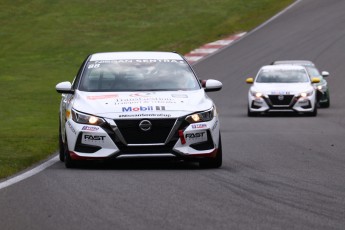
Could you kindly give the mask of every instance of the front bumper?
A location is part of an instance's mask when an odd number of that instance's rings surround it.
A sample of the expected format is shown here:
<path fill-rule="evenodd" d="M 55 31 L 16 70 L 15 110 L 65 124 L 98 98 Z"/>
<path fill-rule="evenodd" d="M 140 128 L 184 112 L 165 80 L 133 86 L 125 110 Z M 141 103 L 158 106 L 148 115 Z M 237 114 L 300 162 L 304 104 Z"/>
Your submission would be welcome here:
<path fill-rule="evenodd" d="M 168 156 L 186 158 L 215 157 L 218 148 L 219 138 L 219 122 L 218 117 L 214 117 L 211 121 L 191 124 L 187 123 L 184 119 L 180 118 L 168 119 L 149 119 L 153 127 L 151 131 L 144 131 L 140 130 L 138 124 L 145 119 L 129 120 L 122 119 L 116 120 L 106 119 L 106 124 L 101 126 L 86 125 L 77 123 L 70 119 L 66 123 L 66 136 L 71 159 L 94 159 L 111 158 Z"/>
<path fill-rule="evenodd" d="M 329 90 L 324 91 L 320 90 L 318 90 L 317 93 L 317 101 L 320 103 L 325 103 L 329 101 Z"/>
<path fill-rule="evenodd" d="M 249 111 L 252 112 L 263 112 L 261 113 L 270 112 L 295 112 L 304 113 L 313 112 L 315 107 L 315 91 L 312 95 L 305 97 L 298 96 L 294 95 L 269 95 L 261 97 L 255 97 L 249 93 L 248 95 Z"/>

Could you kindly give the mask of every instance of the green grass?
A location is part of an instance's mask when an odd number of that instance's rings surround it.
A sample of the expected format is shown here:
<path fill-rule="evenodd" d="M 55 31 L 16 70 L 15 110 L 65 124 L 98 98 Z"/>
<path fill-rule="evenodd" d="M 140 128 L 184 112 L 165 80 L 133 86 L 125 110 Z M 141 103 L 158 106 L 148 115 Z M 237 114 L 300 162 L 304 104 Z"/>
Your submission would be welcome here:
<path fill-rule="evenodd" d="M 264 21 L 289 4 L 294 0 L 182 0 L 117 0 L 111 1 L 97 0 L 3 0 L 0 3 L 0 20 L 1 24 L 0 35 L 0 100 L 1 104 L 0 117 L 0 178 L 4 178 L 24 169 L 54 153 L 58 147 L 58 110 L 60 95 L 55 92 L 55 86 L 59 81 L 72 80 L 84 58 L 90 53 L 108 51 L 147 50 L 176 51 L 183 54 L 207 42 L 213 41 L 237 32 L 248 31 Z"/>

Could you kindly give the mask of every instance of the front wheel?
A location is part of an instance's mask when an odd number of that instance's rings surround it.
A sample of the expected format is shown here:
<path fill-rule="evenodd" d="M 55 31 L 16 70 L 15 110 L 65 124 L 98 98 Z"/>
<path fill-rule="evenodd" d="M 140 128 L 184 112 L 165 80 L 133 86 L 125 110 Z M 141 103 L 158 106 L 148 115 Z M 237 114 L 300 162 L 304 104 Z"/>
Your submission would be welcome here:
<path fill-rule="evenodd" d="M 65 156 L 65 151 L 64 144 L 62 139 L 61 130 L 61 126 L 59 123 L 59 158 L 61 162 L 64 162 Z"/>
<path fill-rule="evenodd" d="M 66 142 L 64 146 L 64 159 L 65 167 L 68 168 L 74 168 L 76 167 L 76 163 L 75 160 L 72 159 L 69 152 L 67 141 Z"/>
<path fill-rule="evenodd" d="M 315 103 L 314 109 L 311 113 L 307 114 L 312 117 L 316 117 L 317 116 L 318 108 L 317 110 L 317 106 Z"/>
<path fill-rule="evenodd" d="M 219 143 L 217 153 L 215 157 L 213 158 L 207 158 L 203 159 L 199 162 L 199 166 L 202 168 L 220 168 L 222 165 L 222 149 L 221 136 L 219 136 Z"/>
<path fill-rule="evenodd" d="M 247 108 L 247 116 L 250 117 L 254 117 L 258 116 L 258 113 L 256 112 L 251 112 L 249 108 L 249 105 Z"/>

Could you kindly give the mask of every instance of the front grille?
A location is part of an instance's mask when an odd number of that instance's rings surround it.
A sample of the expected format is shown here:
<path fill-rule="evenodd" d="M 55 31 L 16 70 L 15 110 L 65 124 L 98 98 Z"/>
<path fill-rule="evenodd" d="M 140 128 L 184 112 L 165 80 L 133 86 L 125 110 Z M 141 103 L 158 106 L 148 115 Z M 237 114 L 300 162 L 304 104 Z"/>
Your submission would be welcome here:
<path fill-rule="evenodd" d="M 270 101 L 273 106 L 287 106 L 291 105 L 292 101 L 292 100 L 294 97 L 294 95 L 270 95 L 268 96 Z"/>
<path fill-rule="evenodd" d="M 150 121 L 152 125 L 150 130 L 144 131 L 140 129 L 139 124 L 143 119 L 138 120 L 114 120 L 120 132 L 124 138 L 127 144 L 146 144 L 163 143 L 165 142 L 175 123 L 176 119 L 144 119 Z"/>

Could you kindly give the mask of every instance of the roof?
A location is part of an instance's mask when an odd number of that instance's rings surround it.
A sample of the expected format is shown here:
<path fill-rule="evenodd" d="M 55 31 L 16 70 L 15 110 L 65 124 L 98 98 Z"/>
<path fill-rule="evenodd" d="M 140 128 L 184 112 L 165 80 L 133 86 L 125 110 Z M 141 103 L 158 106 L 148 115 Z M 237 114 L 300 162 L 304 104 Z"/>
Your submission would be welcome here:
<path fill-rule="evenodd" d="M 183 58 L 179 54 L 172 52 L 164 52 L 144 51 L 137 52 L 131 51 L 127 52 L 114 52 L 96 53 L 91 55 L 90 61 L 107 60 L 115 60 L 136 59 L 160 59 L 179 60 L 183 60 Z"/>
<path fill-rule="evenodd" d="M 285 64 L 281 64 L 283 65 L 267 65 L 262 67 L 261 70 L 298 70 L 302 69 L 305 70 L 305 68 L 303 66 L 299 65 Z"/>
<path fill-rule="evenodd" d="M 306 60 L 277 60 L 279 61 L 275 61 L 271 64 L 275 65 L 280 64 L 292 64 L 296 65 L 311 66 L 315 66 L 315 65 L 312 61 Z"/>

